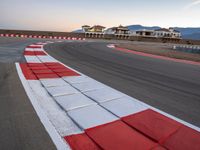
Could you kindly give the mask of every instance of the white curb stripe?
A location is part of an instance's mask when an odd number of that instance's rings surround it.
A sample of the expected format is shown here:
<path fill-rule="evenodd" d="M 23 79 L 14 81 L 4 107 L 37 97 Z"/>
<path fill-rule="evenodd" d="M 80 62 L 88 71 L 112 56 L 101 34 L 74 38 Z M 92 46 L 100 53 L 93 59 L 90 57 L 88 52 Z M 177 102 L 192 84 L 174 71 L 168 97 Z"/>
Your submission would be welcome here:
<path fill-rule="evenodd" d="M 107 111 L 100 106 L 98 105 L 92 105 L 90 106 L 89 106 L 77 109 L 72 110 L 68 112 L 69 116 L 71 116 L 71 117 L 82 129 L 86 129 L 94 127 L 111 122 L 120 119 L 118 118 Z"/>
<path fill-rule="evenodd" d="M 114 114 L 121 118 L 122 117 L 128 116 L 128 115 L 137 113 L 145 110 L 149 108 L 148 107 L 141 104 L 136 101 L 135 102 L 133 98 L 125 97 L 123 97 L 121 98 L 109 101 L 102 103 L 101 104 L 103 107 L 110 111 Z"/>
<path fill-rule="evenodd" d="M 55 79 L 40 79 L 40 80 L 44 87 L 47 87 L 45 88 L 50 87 L 63 86 L 68 85 L 63 79 L 59 78 Z"/>
<path fill-rule="evenodd" d="M 55 100 L 62 106 L 65 111 L 69 111 L 75 109 L 87 106 L 96 104 L 96 103 L 87 97 L 80 93 L 78 93 L 76 94 L 68 95 L 55 97 Z"/>
<path fill-rule="evenodd" d="M 29 63 L 41 63 L 41 61 L 37 58 L 39 57 L 33 56 L 25 56 L 26 61 Z"/>

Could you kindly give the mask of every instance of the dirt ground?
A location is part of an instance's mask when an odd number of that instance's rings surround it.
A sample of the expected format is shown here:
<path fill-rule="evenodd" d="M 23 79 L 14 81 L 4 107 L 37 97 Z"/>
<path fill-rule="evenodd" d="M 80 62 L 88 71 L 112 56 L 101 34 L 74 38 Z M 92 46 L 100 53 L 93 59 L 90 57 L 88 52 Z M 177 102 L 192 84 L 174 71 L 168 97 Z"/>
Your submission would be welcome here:
<path fill-rule="evenodd" d="M 171 44 L 152 43 L 148 43 L 140 42 L 142 43 L 136 42 L 135 43 L 117 44 L 118 47 L 125 48 L 131 50 L 147 53 L 152 54 L 174 58 L 188 60 L 199 62 L 200 62 L 200 54 L 195 54 L 184 52 L 176 51 L 172 49 L 173 45 Z"/>

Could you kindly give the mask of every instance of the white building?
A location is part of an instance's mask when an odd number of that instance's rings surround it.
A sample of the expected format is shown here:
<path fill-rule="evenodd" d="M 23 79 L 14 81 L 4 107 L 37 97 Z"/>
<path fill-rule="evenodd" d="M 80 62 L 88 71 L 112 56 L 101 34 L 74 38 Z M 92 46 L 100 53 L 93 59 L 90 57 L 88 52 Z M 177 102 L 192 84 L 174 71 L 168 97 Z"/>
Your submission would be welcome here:
<path fill-rule="evenodd" d="M 150 37 L 154 37 L 154 32 L 156 31 L 152 30 L 148 30 L 145 29 L 141 30 L 137 30 L 136 33 L 137 36 Z"/>
<path fill-rule="evenodd" d="M 108 29 L 104 31 L 105 34 L 109 34 L 120 35 L 129 35 L 130 33 L 129 29 L 128 28 L 121 25 L 117 27 L 108 28 Z"/>
<path fill-rule="evenodd" d="M 92 26 L 85 25 L 83 27 L 82 25 L 82 30 L 84 34 L 85 32 L 85 37 L 100 38 L 104 37 L 104 31 L 105 27 L 100 25 L 95 25 L 91 27 Z"/>
<path fill-rule="evenodd" d="M 175 38 L 180 39 L 181 37 L 181 33 L 173 28 L 166 29 L 164 28 L 160 28 L 162 29 L 158 29 L 154 31 L 154 36 L 160 38 Z"/>

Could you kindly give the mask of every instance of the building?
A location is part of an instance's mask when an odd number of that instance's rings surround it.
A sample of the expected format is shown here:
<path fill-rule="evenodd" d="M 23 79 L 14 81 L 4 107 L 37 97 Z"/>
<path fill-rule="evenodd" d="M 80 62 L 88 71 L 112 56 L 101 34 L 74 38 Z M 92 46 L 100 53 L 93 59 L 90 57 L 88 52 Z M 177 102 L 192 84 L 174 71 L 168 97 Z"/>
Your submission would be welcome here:
<path fill-rule="evenodd" d="M 120 25 L 117 27 L 108 28 L 108 29 L 104 31 L 104 34 L 113 35 L 117 38 L 129 38 L 131 32 L 130 32 L 128 28 L 121 25 Z"/>
<path fill-rule="evenodd" d="M 181 37 L 181 33 L 173 28 L 165 29 L 167 28 L 163 28 L 155 30 L 154 35 L 155 37 L 160 38 L 173 38 L 180 39 Z"/>
<path fill-rule="evenodd" d="M 149 37 L 154 37 L 154 32 L 156 31 L 152 30 L 148 30 L 144 29 L 142 30 L 137 30 L 136 32 L 136 36 L 140 36 Z"/>
<path fill-rule="evenodd" d="M 91 27 L 87 25 L 83 25 L 85 26 L 82 26 L 82 30 L 84 33 L 89 31 L 89 30 Z"/>
<path fill-rule="evenodd" d="M 99 25 L 95 25 L 91 27 L 87 25 L 86 25 L 82 26 L 83 33 L 84 32 L 92 32 L 99 33 L 103 33 L 103 32 L 105 28 L 105 27 Z"/>
<path fill-rule="evenodd" d="M 128 28 L 121 25 L 117 27 L 108 28 L 105 32 L 105 34 L 109 34 L 122 35 L 126 35 L 130 34 L 130 32 Z"/>
<path fill-rule="evenodd" d="M 82 26 L 82 29 L 86 36 L 86 37 L 90 37 L 97 38 L 103 37 L 105 27 L 100 25 L 95 25 L 91 27 L 87 25 L 83 25 L 85 26 Z"/>
<path fill-rule="evenodd" d="M 138 37 L 157 38 L 174 39 L 181 39 L 181 33 L 173 28 L 165 29 L 167 28 L 162 28 L 154 30 L 149 30 L 145 29 L 133 31 L 128 29 L 129 28 L 121 25 L 120 25 L 117 27 L 115 27 L 109 28 L 105 30 L 105 27 L 104 27 L 100 25 L 95 25 L 91 27 L 87 25 L 83 25 L 85 26 L 82 26 L 82 30 L 85 34 L 85 37 L 92 38 L 111 38 L 124 39 L 128 39 L 131 37 L 137 36 Z"/>

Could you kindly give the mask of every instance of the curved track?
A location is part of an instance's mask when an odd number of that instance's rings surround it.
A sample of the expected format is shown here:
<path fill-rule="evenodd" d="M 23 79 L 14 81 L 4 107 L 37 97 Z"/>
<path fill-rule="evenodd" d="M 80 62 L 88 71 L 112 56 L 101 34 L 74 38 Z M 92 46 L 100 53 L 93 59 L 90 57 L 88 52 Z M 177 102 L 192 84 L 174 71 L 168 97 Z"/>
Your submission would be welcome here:
<path fill-rule="evenodd" d="M 166 112 L 193 124 L 200 126 L 200 78 L 200 67 L 192 65 L 162 60 L 120 52 L 106 47 L 107 43 L 103 42 L 77 42 L 75 43 L 68 43 L 50 44 L 45 47 L 49 54 L 66 64 L 91 77 L 125 93 Z"/>
<path fill-rule="evenodd" d="M 107 42 L 77 42 L 69 43 L 63 42 L 65 43 L 50 44 L 45 47 L 52 56 L 66 64 L 91 77 L 138 99 L 193 124 L 200 126 L 200 77 L 200 67 L 198 66 L 191 65 L 156 59 L 124 53 L 106 47 Z M 0 149 L 18 149 L 22 150 L 31 149 L 36 149 L 40 150 L 47 149 L 56 149 L 49 136 L 39 119 L 22 86 L 16 71 L 14 62 L 24 62 L 23 51 L 26 46 L 32 43 L 43 41 L 39 39 L 0 38 L 0 113 Z"/>

